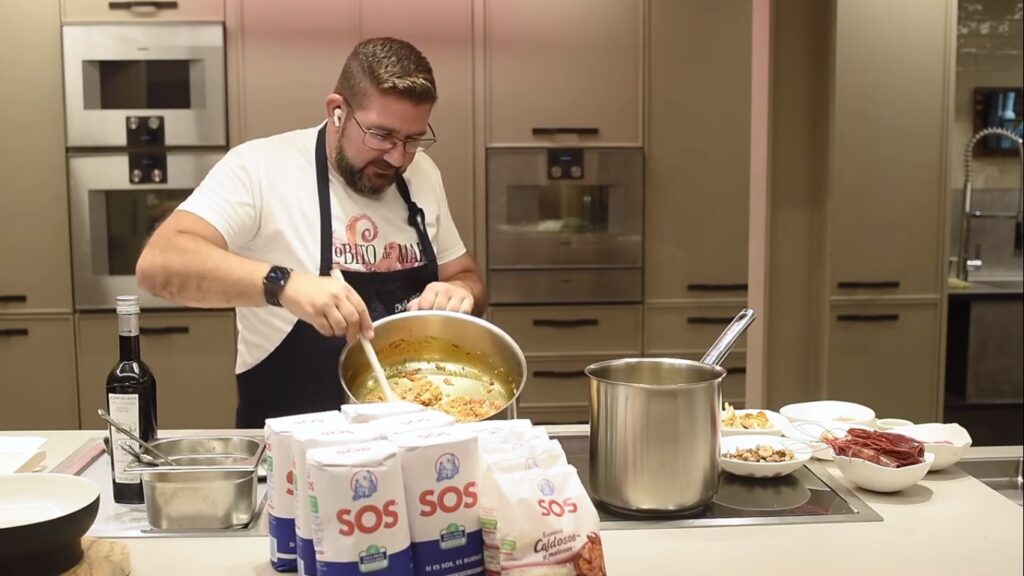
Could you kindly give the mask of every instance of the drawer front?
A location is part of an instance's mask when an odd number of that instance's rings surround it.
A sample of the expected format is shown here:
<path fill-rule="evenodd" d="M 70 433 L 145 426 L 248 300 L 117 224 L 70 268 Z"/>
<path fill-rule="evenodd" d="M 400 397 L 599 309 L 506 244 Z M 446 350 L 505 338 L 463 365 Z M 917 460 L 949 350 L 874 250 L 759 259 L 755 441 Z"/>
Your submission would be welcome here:
<path fill-rule="evenodd" d="M 234 314 L 230 312 L 183 312 L 151 313 L 143 312 L 140 320 L 142 357 L 157 378 L 158 424 L 161 429 L 208 429 L 233 427 L 236 402 L 236 389 L 234 376 L 235 342 Z M 118 358 L 118 344 L 116 318 L 114 314 L 79 315 L 79 371 L 82 427 L 87 429 L 104 427 L 96 414 L 97 408 L 105 406 L 104 389 L 107 374 Z"/>
<path fill-rule="evenodd" d="M 75 367 L 74 329 L 72 315 L 62 317 L 42 318 L 9 317 L 0 319 L 0 429 L 11 430 L 78 429 L 78 402 Z M 46 370 L 44 375 L 39 374 L 42 367 Z"/>
<path fill-rule="evenodd" d="M 938 417 L 939 354 L 940 348 L 938 312 L 935 305 L 902 304 L 879 306 L 831 306 L 826 393 L 826 398 L 857 402 L 873 408 L 879 418 L 891 417 L 904 418 L 916 422 L 929 422 Z"/>
<path fill-rule="evenodd" d="M 548 306 L 542 307 L 491 307 L 490 320 L 509 334 L 527 354 L 549 355 L 559 353 L 582 354 L 638 354 L 641 348 L 642 314 L 640 306 Z"/>
<path fill-rule="evenodd" d="M 556 359 L 546 359 L 528 358 L 529 373 L 526 386 L 519 397 L 518 408 L 520 417 L 529 418 L 537 424 L 584 423 L 589 420 L 589 380 L 583 371 L 588 365 L 607 359 L 599 356 L 568 356 Z"/>
<path fill-rule="evenodd" d="M 604 303 L 635 303 L 643 300 L 643 275 L 641 269 L 580 270 L 565 269 L 557 271 L 519 270 L 493 270 L 488 273 L 489 301 L 494 305 L 511 303 L 534 304 L 572 302 L 577 303 L 597 302 Z"/>
<path fill-rule="evenodd" d="M 133 1 L 89 0 L 63 0 L 61 4 L 62 10 L 62 21 L 67 22 L 100 22 L 123 21 L 139 22 L 158 21 L 224 21 L 224 0 Z"/>
<path fill-rule="evenodd" d="M 645 354 L 679 354 L 700 351 L 702 355 L 717 339 L 726 327 L 743 308 L 743 304 L 733 305 L 699 306 L 645 306 L 645 339 L 644 344 Z M 735 343 L 734 350 L 740 351 L 745 349 L 745 334 Z"/>

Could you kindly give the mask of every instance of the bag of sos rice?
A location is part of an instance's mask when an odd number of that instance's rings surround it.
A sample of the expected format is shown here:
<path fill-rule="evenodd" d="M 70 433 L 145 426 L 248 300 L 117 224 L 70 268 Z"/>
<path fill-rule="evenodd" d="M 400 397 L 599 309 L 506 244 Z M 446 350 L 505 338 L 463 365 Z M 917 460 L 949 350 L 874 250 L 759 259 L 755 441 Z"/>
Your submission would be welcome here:
<path fill-rule="evenodd" d="M 380 439 L 380 435 L 375 428 L 366 424 L 345 424 L 315 426 L 294 430 L 292 440 L 292 457 L 295 482 L 295 529 L 298 573 L 302 576 L 316 576 L 316 560 L 313 539 L 308 491 L 308 470 L 307 455 L 308 451 L 319 448 L 357 443 Z"/>
<path fill-rule="evenodd" d="M 340 411 L 327 411 L 267 419 L 265 423 L 265 466 L 267 470 L 267 506 L 271 564 L 277 572 L 291 572 L 297 570 L 297 547 L 295 529 L 295 475 L 292 465 L 292 435 L 295 430 L 312 426 L 342 426 L 345 421 Z"/>
<path fill-rule="evenodd" d="M 396 447 L 388 441 L 378 441 L 314 449 L 307 453 L 309 480 L 309 501 L 318 575 L 327 576 L 409 576 L 413 574 L 408 515 L 402 474 Z"/>
<path fill-rule="evenodd" d="M 487 547 L 488 555 L 498 563 L 488 562 L 485 573 L 492 576 L 606 576 L 598 515 L 574 467 L 562 464 L 553 468 L 539 468 L 494 476 L 497 487 L 497 505 L 492 514 L 481 514 L 481 525 L 496 530 L 497 550 Z"/>
<path fill-rule="evenodd" d="M 483 543 L 480 528 L 478 501 L 479 474 L 477 438 L 468 431 L 446 427 L 389 435 L 388 440 L 398 446 L 408 505 L 413 554 L 414 571 L 417 576 L 467 576 L 483 573 Z"/>
<path fill-rule="evenodd" d="M 426 408 L 420 404 L 406 401 L 348 404 L 341 405 L 341 412 L 351 423 L 364 423 L 383 418 L 408 414 L 422 411 Z"/>

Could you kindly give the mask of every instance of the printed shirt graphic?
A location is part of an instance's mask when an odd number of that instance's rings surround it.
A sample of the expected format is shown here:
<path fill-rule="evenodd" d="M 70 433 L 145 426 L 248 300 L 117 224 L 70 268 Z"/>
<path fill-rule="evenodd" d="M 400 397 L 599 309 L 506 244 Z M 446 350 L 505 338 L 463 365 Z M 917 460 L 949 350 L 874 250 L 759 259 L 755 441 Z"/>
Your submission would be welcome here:
<path fill-rule="evenodd" d="M 193 213 L 210 223 L 221 235 L 232 252 L 248 258 L 314 274 L 318 273 L 320 254 L 320 223 L 314 152 L 318 126 L 245 142 L 229 151 L 177 209 Z M 330 174 L 332 225 L 332 261 L 342 272 L 389 272 L 424 264 L 415 230 L 408 223 L 408 211 L 394 184 L 378 197 L 368 198 L 354 193 L 332 167 Z M 440 265 L 449 262 L 467 252 L 450 214 L 440 171 L 428 156 L 419 152 L 404 174 L 413 200 L 425 211 L 426 227 Z M 298 320 L 284 308 L 263 306 L 237 308 L 236 313 L 239 334 L 236 373 L 254 367 L 276 348 Z"/>
<path fill-rule="evenodd" d="M 343 238 L 335 231 L 333 241 L 333 259 L 335 267 L 345 271 L 368 272 L 390 272 L 419 266 L 425 263 L 419 241 L 408 242 L 388 241 L 382 240 L 380 228 L 371 215 L 364 213 L 349 218 L 344 228 Z"/>

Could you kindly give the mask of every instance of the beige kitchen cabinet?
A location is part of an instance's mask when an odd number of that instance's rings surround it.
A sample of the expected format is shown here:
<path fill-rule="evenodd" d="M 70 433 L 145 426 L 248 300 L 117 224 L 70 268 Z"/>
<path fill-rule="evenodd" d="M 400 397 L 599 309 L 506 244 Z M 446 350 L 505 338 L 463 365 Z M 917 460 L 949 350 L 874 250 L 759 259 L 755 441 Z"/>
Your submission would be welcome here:
<path fill-rule="evenodd" d="M 42 315 L 22 316 L 0 316 L 0 430 L 41 430 L 78 429 L 79 423 L 75 363 L 75 347 L 73 319 L 71 315 L 49 316 Z"/>
<path fill-rule="evenodd" d="M 3 132 L 0 143 L 0 271 L 0 316 L 10 313 L 39 312 L 71 313 L 72 306 L 67 187 L 65 160 L 64 116 L 59 5 L 54 2 L 16 2 L 4 6 L 4 16 L 0 20 L 0 35 L 9 49 L 0 51 L 0 59 L 4 88 L 0 92 L 0 122 Z"/>
<path fill-rule="evenodd" d="M 163 21 L 224 21 L 224 0 L 188 0 L 140 2 L 132 1 L 82 0 L 61 0 L 62 17 L 65 22 L 134 22 Z"/>
<path fill-rule="evenodd" d="M 939 365 L 940 349 L 938 304 L 869 304 L 865 305 L 832 305 L 829 323 L 827 362 L 827 378 L 824 386 L 825 398 L 857 402 L 873 408 L 879 418 L 891 417 L 904 418 L 916 422 L 934 422 L 939 414 Z"/>
<path fill-rule="evenodd" d="M 738 409 L 745 407 L 746 380 L 746 353 L 738 352 L 734 349 L 721 364 L 728 371 L 722 382 L 722 396 L 723 402 L 727 402 Z M 648 357 L 659 357 L 680 358 L 697 361 L 702 358 L 703 353 L 691 353 L 687 354 L 644 354 Z"/>
<path fill-rule="evenodd" d="M 527 355 L 542 356 L 560 356 L 566 354 L 590 354 L 606 356 L 610 358 L 626 355 L 638 355 L 641 349 L 642 323 L 642 310 L 640 306 L 627 305 L 619 306 L 572 306 L 497 306 L 490 308 L 489 319 L 513 338 Z"/>
<path fill-rule="evenodd" d="M 733 319 L 746 306 L 741 301 L 734 304 L 699 305 L 647 304 L 644 308 L 645 317 L 644 324 L 645 333 L 644 344 L 645 355 L 671 355 L 692 352 L 703 352 L 709 348 Z M 744 334 L 734 345 L 734 351 L 744 351 L 746 340 Z"/>
<path fill-rule="evenodd" d="M 584 371 L 590 364 L 609 359 L 603 356 L 570 355 L 558 358 L 528 357 L 527 361 L 529 369 L 526 385 L 518 399 L 518 415 L 522 418 L 529 418 L 536 424 L 555 424 L 586 423 L 589 419 L 589 380 Z"/>
<path fill-rule="evenodd" d="M 141 353 L 144 362 L 150 367 L 157 381 L 158 424 L 161 429 L 212 429 L 233 427 L 237 395 L 234 374 L 236 336 L 233 311 L 145 312 L 140 315 Z M 118 360 L 117 318 L 113 313 L 98 314 L 80 314 L 77 321 L 78 341 L 80 410 L 83 430 L 104 426 L 95 413 L 97 408 L 105 407 L 104 389 L 107 374 Z"/>
<path fill-rule="evenodd" d="M 560 0 L 556 2 L 541 0 L 490 0 L 484 4 L 485 80 L 485 106 L 487 143 L 492 146 L 511 145 L 547 146 L 552 144 L 595 145 L 642 145 L 642 130 L 644 71 L 644 39 L 645 17 L 643 0 Z"/>
<path fill-rule="evenodd" d="M 232 144 L 315 125 L 326 119 L 325 98 L 333 92 L 346 57 L 360 39 L 388 35 L 408 40 L 419 48 L 432 64 L 439 97 L 430 119 L 439 141 L 427 153 L 440 167 L 452 217 L 468 249 L 473 251 L 473 55 L 472 0 L 449 0 L 426 2 L 410 0 L 307 0 L 286 3 L 275 0 L 227 0 L 228 67 L 230 92 L 229 101 L 237 110 L 231 114 L 239 129 L 233 132 Z"/>
<path fill-rule="evenodd" d="M 944 282 L 942 212 L 947 209 L 945 189 L 946 128 L 949 105 L 947 91 L 952 70 L 946 57 L 954 38 L 949 20 L 951 2 L 914 0 L 894 4 L 885 0 L 840 0 L 836 6 L 835 51 L 830 170 L 831 192 L 828 223 L 831 271 L 828 284 L 833 296 L 941 295 Z M 907 42 L 908 29 L 913 31 L 913 42 Z"/>
<path fill-rule="evenodd" d="M 645 301 L 665 301 L 746 298 L 750 147 L 751 4 L 747 2 L 707 2 L 700 0 L 650 0 L 648 118 L 649 134 L 646 158 Z"/>

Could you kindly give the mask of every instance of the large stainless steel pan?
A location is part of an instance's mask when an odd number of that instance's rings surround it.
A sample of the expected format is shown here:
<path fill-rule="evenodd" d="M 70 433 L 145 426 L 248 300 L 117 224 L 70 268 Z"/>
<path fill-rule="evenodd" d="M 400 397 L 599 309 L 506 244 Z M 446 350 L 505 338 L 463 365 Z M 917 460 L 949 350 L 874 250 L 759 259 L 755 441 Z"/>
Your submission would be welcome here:
<path fill-rule="evenodd" d="M 489 322 L 464 314 L 440 311 L 414 311 L 387 317 L 374 323 L 375 336 L 372 344 L 392 386 L 398 394 L 412 400 L 411 391 L 415 388 L 436 390 L 437 394 L 421 400 L 435 408 L 446 409 L 453 399 L 462 398 L 485 400 L 493 407 L 493 413 L 465 419 L 470 421 L 488 418 L 515 418 L 515 401 L 525 385 L 526 363 L 522 350 L 509 335 Z M 341 380 L 350 401 L 358 403 L 381 400 L 370 364 L 362 348 L 349 343 L 342 352 L 339 363 Z"/>

